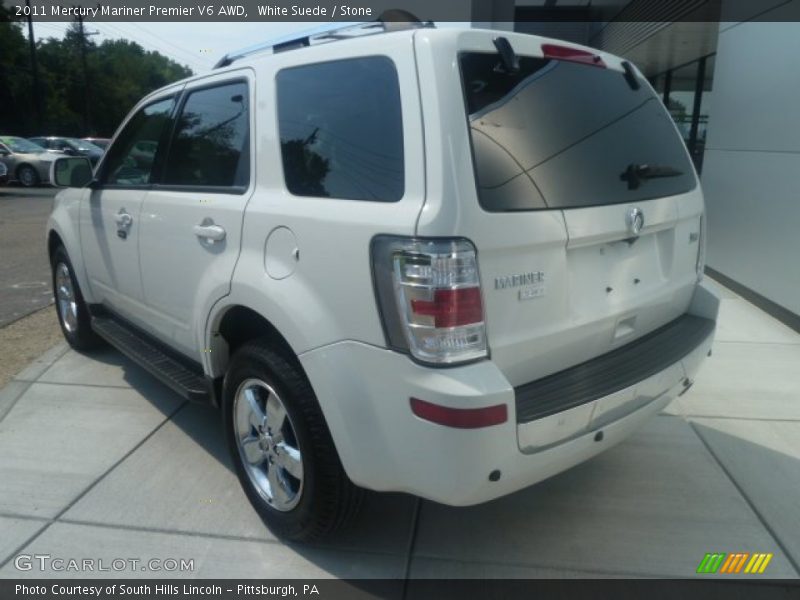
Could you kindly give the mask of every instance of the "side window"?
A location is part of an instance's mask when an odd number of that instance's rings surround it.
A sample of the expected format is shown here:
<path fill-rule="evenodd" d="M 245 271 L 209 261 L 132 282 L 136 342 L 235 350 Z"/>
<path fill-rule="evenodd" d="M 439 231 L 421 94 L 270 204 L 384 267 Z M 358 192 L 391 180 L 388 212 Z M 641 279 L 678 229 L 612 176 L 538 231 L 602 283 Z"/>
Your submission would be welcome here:
<path fill-rule="evenodd" d="M 108 185 L 131 186 L 146 185 L 150 183 L 156 153 L 174 107 L 175 98 L 168 98 L 149 105 L 138 111 L 129 121 L 109 150 L 104 169 L 104 183 Z"/>
<path fill-rule="evenodd" d="M 389 58 L 376 56 L 335 61 L 285 69 L 277 74 L 277 95 L 280 141 L 285 182 L 288 189 L 293 195 L 390 202 L 399 200 L 403 196 L 405 179 L 401 105 L 398 77 L 394 64 Z"/>
<path fill-rule="evenodd" d="M 180 111 L 161 183 L 168 185 L 246 188 L 250 180 L 248 88 L 246 82 L 236 82 L 190 92 Z"/>

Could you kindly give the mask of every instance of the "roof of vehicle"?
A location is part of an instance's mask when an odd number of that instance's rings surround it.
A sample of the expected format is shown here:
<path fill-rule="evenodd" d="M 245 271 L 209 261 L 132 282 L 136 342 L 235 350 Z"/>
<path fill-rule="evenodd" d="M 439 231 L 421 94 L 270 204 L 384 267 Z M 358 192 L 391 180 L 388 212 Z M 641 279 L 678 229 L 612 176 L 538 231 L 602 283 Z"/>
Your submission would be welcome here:
<path fill-rule="evenodd" d="M 310 31 L 301 32 L 227 54 L 208 72 L 195 75 L 182 79 L 150 93 L 142 101 L 146 101 L 171 89 L 179 88 L 196 81 L 215 75 L 239 69 L 245 66 L 253 66 L 275 54 L 291 51 L 301 51 L 334 42 L 349 44 L 379 35 L 396 37 L 401 36 L 413 37 L 418 34 L 423 34 L 427 37 L 446 39 L 465 34 L 489 35 L 493 39 L 499 36 L 507 38 L 511 41 L 522 38 L 548 44 L 590 52 L 604 59 L 606 68 L 623 71 L 624 59 L 600 50 L 579 44 L 526 33 L 464 27 L 451 27 L 438 29 L 430 22 L 400 21 L 389 23 L 374 21 L 341 27 L 324 26 Z M 409 16 L 404 10 L 399 12 Z"/>

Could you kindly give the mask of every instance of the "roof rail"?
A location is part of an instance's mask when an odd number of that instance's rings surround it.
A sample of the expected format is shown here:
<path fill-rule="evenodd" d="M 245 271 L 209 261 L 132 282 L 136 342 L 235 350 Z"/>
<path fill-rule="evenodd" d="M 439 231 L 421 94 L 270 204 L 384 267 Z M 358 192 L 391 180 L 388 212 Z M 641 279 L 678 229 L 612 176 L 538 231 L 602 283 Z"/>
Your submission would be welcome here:
<path fill-rule="evenodd" d="M 226 54 L 214 65 L 213 70 L 228 66 L 240 59 L 254 54 L 271 50 L 273 54 L 317 44 L 354 38 L 373 34 L 420 28 L 431 28 L 435 25 L 430 21 L 422 22 L 409 12 L 402 10 L 386 10 L 376 20 L 348 25 L 335 24 L 329 24 L 299 33 L 295 33 L 260 44 L 254 45 L 232 53 Z"/>

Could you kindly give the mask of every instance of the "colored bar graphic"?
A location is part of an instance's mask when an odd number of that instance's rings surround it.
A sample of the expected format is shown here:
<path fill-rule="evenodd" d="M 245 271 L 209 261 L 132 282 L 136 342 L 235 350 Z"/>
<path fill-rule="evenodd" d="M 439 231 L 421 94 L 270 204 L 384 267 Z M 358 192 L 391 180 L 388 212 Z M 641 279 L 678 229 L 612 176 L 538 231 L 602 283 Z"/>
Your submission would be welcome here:
<path fill-rule="evenodd" d="M 764 573 L 768 565 L 773 557 L 773 553 L 756 553 L 739 552 L 735 553 L 707 553 L 697 567 L 697 573 L 708 574 L 713 574 L 717 573 L 724 574 L 759 574 Z"/>
<path fill-rule="evenodd" d="M 764 573 L 767 567 L 773 556 L 773 555 L 774 554 L 770 553 L 765 555 L 765 557 L 760 565 L 758 572 L 759 573 Z"/>
<path fill-rule="evenodd" d="M 696 573 L 716 573 L 726 556 L 726 553 L 707 553 L 701 562 L 697 569 Z"/>

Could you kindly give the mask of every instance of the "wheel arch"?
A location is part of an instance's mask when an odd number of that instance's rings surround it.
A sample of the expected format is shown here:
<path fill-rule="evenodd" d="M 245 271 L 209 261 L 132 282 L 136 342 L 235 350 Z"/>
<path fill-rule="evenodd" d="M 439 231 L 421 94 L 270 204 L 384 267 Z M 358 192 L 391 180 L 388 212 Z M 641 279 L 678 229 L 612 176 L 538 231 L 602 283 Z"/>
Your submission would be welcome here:
<path fill-rule="evenodd" d="M 37 178 L 41 179 L 38 171 L 35 166 L 28 162 L 22 162 L 15 166 L 14 173 L 15 177 L 18 182 L 20 173 L 23 168 L 27 167 L 33 170 Z"/>
<path fill-rule="evenodd" d="M 57 247 L 62 246 L 66 247 L 62 238 L 58 232 L 54 229 L 49 229 L 47 236 L 47 244 L 48 258 L 52 267 L 54 253 Z"/>
<path fill-rule="evenodd" d="M 287 339 L 269 319 L 259 312 L 243 304 L 232 304 L 221 309 L 210 320 L 208 347 L 204 349 L 209 355 L 211 373 L 213 377 L 221 377 L 224 373 L 231 356 L 244 344 L 255 339 L 267 339 L 275 351 L 288 362 L 305 373 L 295 350 Z"/>

